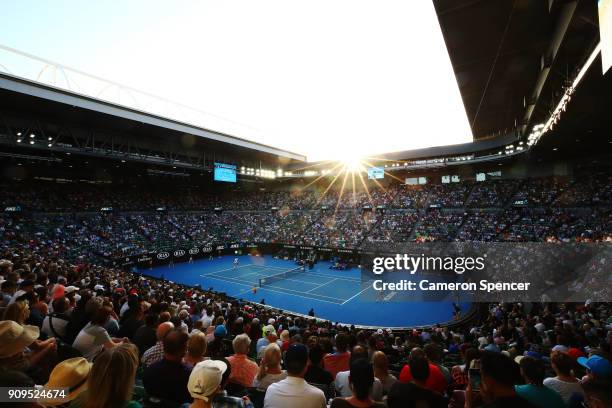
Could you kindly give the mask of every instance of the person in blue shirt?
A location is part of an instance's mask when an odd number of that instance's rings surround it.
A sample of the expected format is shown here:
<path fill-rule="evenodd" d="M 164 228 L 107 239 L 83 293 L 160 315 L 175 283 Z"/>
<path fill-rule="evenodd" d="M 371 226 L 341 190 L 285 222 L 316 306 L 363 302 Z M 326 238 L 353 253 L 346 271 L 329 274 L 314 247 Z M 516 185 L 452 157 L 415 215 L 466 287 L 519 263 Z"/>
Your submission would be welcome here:
<path fill-rule="evenodd" d="M 518 395 L 529 402 L 538 407 L 545 408 L 562 408 L 567 407 L 559 393 L 543 385 L 543 381 L 545 377 L 545 367 L 543 361 L 530 356 L 521 356 L 519 362 L 521 374 L 526 384 L 524 385 L 516 385 L 515 390 Z"/>

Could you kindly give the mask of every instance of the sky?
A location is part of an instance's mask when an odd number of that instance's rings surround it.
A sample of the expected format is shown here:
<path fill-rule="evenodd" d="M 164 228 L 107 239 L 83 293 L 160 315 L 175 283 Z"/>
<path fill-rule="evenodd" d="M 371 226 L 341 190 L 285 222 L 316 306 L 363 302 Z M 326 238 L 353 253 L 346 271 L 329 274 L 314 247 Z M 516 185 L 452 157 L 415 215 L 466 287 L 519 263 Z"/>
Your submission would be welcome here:
<path fill-rule="evenodd" d="M 310 161 L 374 156 L 381 153 L 472 141 L 472 134 L 432 2 L 425 0 L 318 0 L 298 1 L 276 0 L 172 1 L 146 0 L 91 2 L 62 0 L 52 1 L 21 0 L 3 3 L 0 15 L 0 44 L 20 50 L 85 72 L 184 104 L 195 109 L 178 108 L 132 91 L 120 90 L 68 71 L 67 80 L 59 73 L 36 62 L 0 51 L 0 70 L 82 92 L 233 135 L 306 155 Z"/>

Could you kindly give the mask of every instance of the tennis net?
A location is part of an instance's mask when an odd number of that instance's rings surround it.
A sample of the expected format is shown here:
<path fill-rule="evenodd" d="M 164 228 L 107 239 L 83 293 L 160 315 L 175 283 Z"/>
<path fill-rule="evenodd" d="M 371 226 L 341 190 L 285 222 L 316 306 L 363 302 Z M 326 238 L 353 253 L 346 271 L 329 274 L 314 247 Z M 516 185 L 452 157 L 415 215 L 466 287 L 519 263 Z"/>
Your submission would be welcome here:
<path fill-rule="evenodd" d="M 278 274 L 273 275 L 259 278 L 259 288 L 264 286 L 269 285 L 278 281 L 286 279 L 289 277 L 303 272 L 303 267 L 302 266 L 295 268 L 291 269 Z"/>

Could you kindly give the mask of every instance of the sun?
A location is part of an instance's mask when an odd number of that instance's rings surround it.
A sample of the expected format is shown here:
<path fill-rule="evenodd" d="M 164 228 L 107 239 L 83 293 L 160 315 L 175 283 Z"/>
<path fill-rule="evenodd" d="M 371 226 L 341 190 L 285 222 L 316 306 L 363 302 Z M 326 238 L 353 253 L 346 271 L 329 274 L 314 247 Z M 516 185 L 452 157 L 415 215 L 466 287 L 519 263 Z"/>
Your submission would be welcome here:
<path fill-rule="evenodd" d="M 354 173 L 359 172 L 363 169 L 363 162 L 362 158 L 356 155 L 348 155 L 340 159 L 340 161 L 344 166 L 344 170 L 348 172 Z"/>

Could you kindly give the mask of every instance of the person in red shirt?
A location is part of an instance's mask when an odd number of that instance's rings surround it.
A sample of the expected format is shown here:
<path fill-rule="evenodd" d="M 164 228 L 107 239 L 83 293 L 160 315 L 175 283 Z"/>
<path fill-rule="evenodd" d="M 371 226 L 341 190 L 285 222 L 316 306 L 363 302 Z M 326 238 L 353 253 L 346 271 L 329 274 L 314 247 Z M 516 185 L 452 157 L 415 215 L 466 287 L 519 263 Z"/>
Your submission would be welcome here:
<path fill-rule="evenodd" d="M 337 333 L 335 340 L 335 344 L 336 352 L 325 356 L 323 360 L 323 368 L 331 373 L 334 379 L 335 379 L 337 373 L 343 371 L 348 371 L 351 353 L 348 351 L 349 341 L 349 337 L 344 333 Z"/>
<path fill-rule="evenodd" d="M 429 374 L 425 382 L 425 386 L 426 388 L 439 393 L 444 394 L 448 385 L 442 373 L 438 367 L 430 362 L 429 363 Z M 410 369 L 410 367 L 407 363 L 402 369 L 399 376 L 399 381 L 405 383 L 410 383 L 413 379 Z M 426 358 L 424 351 L 420 348 L 413 348 L 410 353 L 410 358 L 415 357 L 421 357 Z"/>

